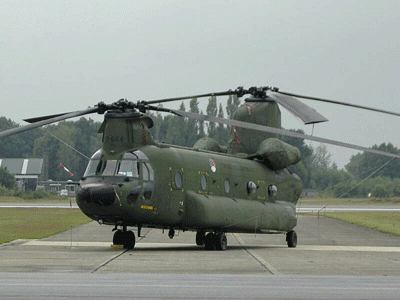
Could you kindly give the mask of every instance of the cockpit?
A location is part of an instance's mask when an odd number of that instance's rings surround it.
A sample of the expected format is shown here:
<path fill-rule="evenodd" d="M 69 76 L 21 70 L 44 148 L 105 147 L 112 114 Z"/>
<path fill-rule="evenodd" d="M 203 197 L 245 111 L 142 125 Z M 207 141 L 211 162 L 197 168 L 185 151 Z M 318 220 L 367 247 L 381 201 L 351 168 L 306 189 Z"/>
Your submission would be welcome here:
<path fill-rule="evenodd" d="M 143 152 L 139 150 L 131 152 L 125 153 L 121 159 L 117 160 L 106 160 L 101 150 L 98 150 L 92 157 L 88 165 L 84 175 L 85 178 L 90 177 L 97 176 L 101 176 L 105 177 L 109 176 L 124 177 L 134 178 L 152 181 L 154 180 L 154 171 L 147 156 Z"/>

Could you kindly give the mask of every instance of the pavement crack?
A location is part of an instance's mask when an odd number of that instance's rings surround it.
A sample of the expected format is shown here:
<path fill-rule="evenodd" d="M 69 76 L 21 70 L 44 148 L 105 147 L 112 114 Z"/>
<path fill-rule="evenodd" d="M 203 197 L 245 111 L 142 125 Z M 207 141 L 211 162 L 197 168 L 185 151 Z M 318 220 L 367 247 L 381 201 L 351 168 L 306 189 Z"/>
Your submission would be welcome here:
<path fill-rule="evenodd" d="M 232 234 L 233 236 L 237 241 L 245 252 L 246 252 L 252 257 L 265 269 L 270 273 L 273 275 L 280 275 L 279 271 L 261 257 L 253 251 L 252 251 L 246 247 L 244 242 L 237 234 L 233 233 Z"/>
<path fill-rule="evenodd" d="M 107 260 L 99 266 L 92 271 L 91 273 L 95 273 L 96 272 L 100 269 L 107 265 L 109 263 L 122 255 L 128 251 L 130 249 L 124 249 L 124 250 L 117 254 L 113 256 Z"/>
<path fill-rule="evenodd" d="M 94 269 L 91 273 L 93 273 L 97 272 L 97 271 L 105 266 L 114 260 L 121 256 L 128 251 L 130 250 L 128 249 L 124 249 L 119 253 L 115 255 L 110 258 Z M 139 242 L 146 237 L 146 235 L 153 229 L 149 229 L 144 235 L 140 236 L 140 238 L 135 242 L 137 243 Z"/>

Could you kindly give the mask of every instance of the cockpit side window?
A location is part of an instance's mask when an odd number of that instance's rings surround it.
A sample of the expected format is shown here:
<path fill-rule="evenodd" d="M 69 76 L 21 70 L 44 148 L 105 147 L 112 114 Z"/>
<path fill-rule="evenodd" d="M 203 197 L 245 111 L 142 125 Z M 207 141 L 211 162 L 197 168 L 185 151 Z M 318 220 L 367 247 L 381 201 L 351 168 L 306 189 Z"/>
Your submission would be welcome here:
<path fill-rule="evenodd" d="M 143 162 L 143 169 L 146 169 L 148 173 L 148 180 L 149 180 L 153 181 L 154 179 L 154 171 L 150 163 L 149 162 L 145 162 L 144 164 Z"/>
<path fill-rule="evenodd" d="M 125 160 L 120 161 L 117 172 L 116 171 L 117 176 L 125 176 L 139 178 L 140 176 L 140 165 L 138 161 L 129 160 Z"/>
<path fill-rule="evenodd" d="M 103 165 L 104 163 L 103 171 L 102 171 L 101 175 L 106 176 L 113 176 L 118 162 L 117 160 L 104 160 Z M 101 174 L 96 174 L 96 175 L 100 175 Z"/>

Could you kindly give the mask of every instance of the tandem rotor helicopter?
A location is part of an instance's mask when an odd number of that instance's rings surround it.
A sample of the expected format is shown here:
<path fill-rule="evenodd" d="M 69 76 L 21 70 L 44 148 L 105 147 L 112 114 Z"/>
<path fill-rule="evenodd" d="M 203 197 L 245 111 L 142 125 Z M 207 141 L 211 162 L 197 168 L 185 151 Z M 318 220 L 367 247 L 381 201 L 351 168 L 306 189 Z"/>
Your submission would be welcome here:
<path fill-rule="evenodd" d="M 226 233 L 233 232 L 245 233 L 286 234 L 287 247 L 297 247 L 297 235 L 294 229 L 297 223 L 296 204 L 302 192 L 302 182 L 298 176 L 289 172 L 286 167 L 300 162 L 300 150 L 280 140 L 279 136 L 284 135 L 317 141 L 398 158 L 395 154 L 312 136 L 295 133 L 281 129 L 281 116 L 278 103 L 307 124 L 323 122 L 328 120 L 313 109 L 297 100 L 301 98 L 327 102 L 397 115 L 400 114 L 352 104 L 282 92 L 273 87 L 253 87 L 246 89 L 240 87 L 235 90 L 184 97 L 147 101 L 129 102 L 125 98 L 109 105 L 101 102 L 84 110 L 24 120 L 32 124 L 0 132 L 0 138 L 56 122 L 93 113 L 104 114 L 104 120 L 98 132 L 102 134 L 103 146 L 91 158 L 77 189 L 76 201 L 83 213 L 100 224 L 114 225 L 113 244 L 132 249 L 135 245 L 135 234 L 127 227 L 137 227 L 139 237 L 142 227 L 166 229 L 170 238 L 174 238 L 175 230 L 196 231 L 196 245 L 204 245 L 207 250 L 225 250 L 227 246 Z M 154 140 L 149 130 L 153 125 L 152 118 L 145 113 L 151 110 L 162 111 L 201 121 L 218 122 L 231 126 L 231 138 L 226 149 L 220 146 L 217 141 L 206 137 L 196 142 L 193 148 L 182 147 L 160 143 Z M 232 120 L 154 106 L 166 102 L 195 98 L 224 95 L 250 96 L 235 112 Z"/>

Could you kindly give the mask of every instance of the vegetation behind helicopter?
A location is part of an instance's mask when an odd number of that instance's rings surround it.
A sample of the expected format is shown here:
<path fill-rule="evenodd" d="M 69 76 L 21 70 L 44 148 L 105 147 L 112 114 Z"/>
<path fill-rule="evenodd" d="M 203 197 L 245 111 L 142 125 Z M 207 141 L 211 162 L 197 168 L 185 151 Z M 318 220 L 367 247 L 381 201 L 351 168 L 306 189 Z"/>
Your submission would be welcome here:
<path fill-rule="evenodd" d="M 289 248 L 297 245 L 297 235 L 293 229 L 296 225 L 295 205 L 302 192 L 302 182 L 296 174 L 290 172 L 288 168 L 299 163 L 301 154 L 299 149 L 281 140 L 280 135 L 288 135 L 293 139 L 309 139 L 357 149 L 394 158 L 398 155 L 375 149 L 371 149 L 282 130 L 278 103 L 305 122 L 310 124 L 328 121 L 323 116 L 296 99 L 304 96 L 284 93 L 275 88 L 268 87 L 244 89 L 240 87 L 233 91 L 134 103 L 124 100 L 108 105 L 101 103 L 94 107 L 75 112 L 27 120 L 33 124 L 1 132 L 0 137 L 10 135 L 62 120 L 91 113 L 105 113 L 104 120 L 99 130 L 102 135 L 103 146 L 91 158 L 77 192 L 77 203 L 84 213 L 101 224 L 115 225 L 114 244 L 121 244 L 128 248 L 133 248 L 135 244 L 135 234 L 127 229 L 128 226 L 137 226 L 139 235 L 142 227 L 169 229 L 169 237 L 173 237 L 176 229 L 197 231 L 196 243 L 210 249 L 226 250 L 227 244 L 225 232 L 285 233 Z M 190 118 L 185 125 L 198 139 L 192 148 L 160 143 L 154 140 L 150 132 L 154 122 L 145 112 L 151 110 L 163 111 Z M 203 137 L 203 120 L 231 125 L 228 146 L 220 145 L 225 127 L 210 123 L 208 133 L 214 133 L 217 138 Z M 191 98 L 190 111 L 167 109 L 152 105 Z M 229 95 L 227 111 L 230 119 L 223 119 L 221 105 L 217 116 L 216 96 Z M 207 115 L 198 114 L 197 98 L 210 97 Z M 176 128 L 185 129 L 183 119 L 173 118 L 171 122 Z M 167 138 L 171 131 L 160 126 L 154 130 Z M 238 109 L 238 97 L 251 94 Z M 93 122 L 80 120 L 83 126 L 94 126 Z M 81 143 L 92 142 L 91 137 L 87 136 Z M 189 135 L 182 134 L 183 138 L 189 139 Z M 179 139 L 180 134 L 174 136 Z"/>

